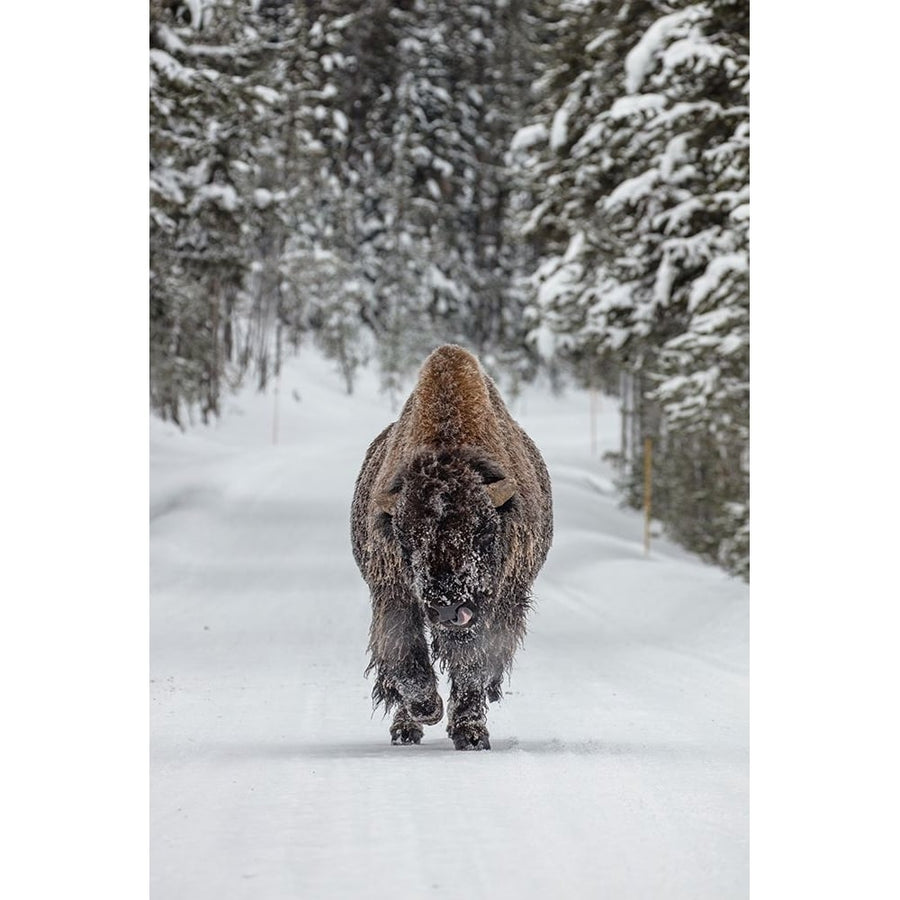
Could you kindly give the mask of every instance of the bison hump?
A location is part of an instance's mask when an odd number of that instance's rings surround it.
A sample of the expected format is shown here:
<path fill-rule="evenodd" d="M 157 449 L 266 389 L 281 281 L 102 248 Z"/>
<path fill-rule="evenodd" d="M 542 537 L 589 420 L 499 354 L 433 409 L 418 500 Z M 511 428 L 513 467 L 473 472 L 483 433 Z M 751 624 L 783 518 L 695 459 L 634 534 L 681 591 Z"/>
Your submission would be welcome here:
<path fill-rule="evenodd" d="M 417 445 L 435 445 L 445 447 L 467 445 L 487 447 L 493 446 L 498 437 L 496 415 L 488 388 L 487 378 L 475 356 L 463 348 L 455 345 L 444 345 L 432 352 L 423 364 L 413 396 L 411 430 L 413 443 Z"/>

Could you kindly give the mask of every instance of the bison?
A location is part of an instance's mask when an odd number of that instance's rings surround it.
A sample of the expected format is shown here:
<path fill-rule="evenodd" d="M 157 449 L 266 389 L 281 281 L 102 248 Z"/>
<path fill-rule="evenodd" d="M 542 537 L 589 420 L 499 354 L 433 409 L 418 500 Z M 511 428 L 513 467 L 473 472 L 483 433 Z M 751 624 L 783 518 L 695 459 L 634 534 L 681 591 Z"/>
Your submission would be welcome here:
<path fill-rule="evenodd" d="M 503 679 L 525 634 L 532 584 L 550 549 L 553 528 L 550 477 L 539 450 L 508 411 L 496 387 L 473 355 L 458 345 L 444 345 L 429 354 L 398 420 L 383 430 L 370 445 L 356 483 L 351 512 L 352 552 L 371 593 L 370 661 L 365 674 L 375 671 L 373 702 L 395 712 L 390 729 L 392 744 L 419 744 L 425 725 L 440 722 L 444 712 L 433 664 L 437 662 L 450 678 L 447 731 L 457 750 L 490 749 L 486 704 L 501 699 Z"/>

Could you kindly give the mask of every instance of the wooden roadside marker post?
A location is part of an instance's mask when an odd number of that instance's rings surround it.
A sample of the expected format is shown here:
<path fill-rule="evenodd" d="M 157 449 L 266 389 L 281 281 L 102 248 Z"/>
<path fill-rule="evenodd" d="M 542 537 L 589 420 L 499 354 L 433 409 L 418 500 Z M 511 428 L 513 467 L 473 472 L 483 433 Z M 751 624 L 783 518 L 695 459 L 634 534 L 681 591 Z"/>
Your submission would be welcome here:
<path fill-rule="evenodd" d="M 274 384 L 273 414 L 272 427 L 272 441 L 273 445 L 278 445 L 279 429 L 279 390 L 280 374 L 277 374 Z"/>
<path fill-rule="evenodd" d="M 650 548 L 650 530 L 652 503 L 652 438 L 645 436 L 644 443 L 644 544 L 645 555 L 649 556 Z"/>

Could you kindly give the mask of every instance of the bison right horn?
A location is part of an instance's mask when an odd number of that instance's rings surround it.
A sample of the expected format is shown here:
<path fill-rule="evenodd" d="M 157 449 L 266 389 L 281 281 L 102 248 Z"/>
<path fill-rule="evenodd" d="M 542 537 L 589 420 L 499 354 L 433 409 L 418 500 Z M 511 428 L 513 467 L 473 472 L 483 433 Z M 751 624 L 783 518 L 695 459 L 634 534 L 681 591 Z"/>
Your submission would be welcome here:
<path fill-rule="evenodd" d="M 511 478 L 506 478 L 486 485 L 486 490 L 492 502 L 494 507 L 499 507 L 506 503 L 516 492 L 516 482 Z"/>

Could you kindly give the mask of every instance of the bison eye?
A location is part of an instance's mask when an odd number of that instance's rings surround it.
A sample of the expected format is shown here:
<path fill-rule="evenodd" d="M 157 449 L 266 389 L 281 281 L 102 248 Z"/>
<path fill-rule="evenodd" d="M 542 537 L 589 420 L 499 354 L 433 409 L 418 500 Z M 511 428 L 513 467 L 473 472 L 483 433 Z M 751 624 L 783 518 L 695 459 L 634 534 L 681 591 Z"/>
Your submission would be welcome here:
<path fill-rule="evenodd" d="M 386 538 L 390 539 L 394 536 L 393 517 L 389 514 L 381 511 L 376 518 L 376 526 L 380 533 Z"/>

